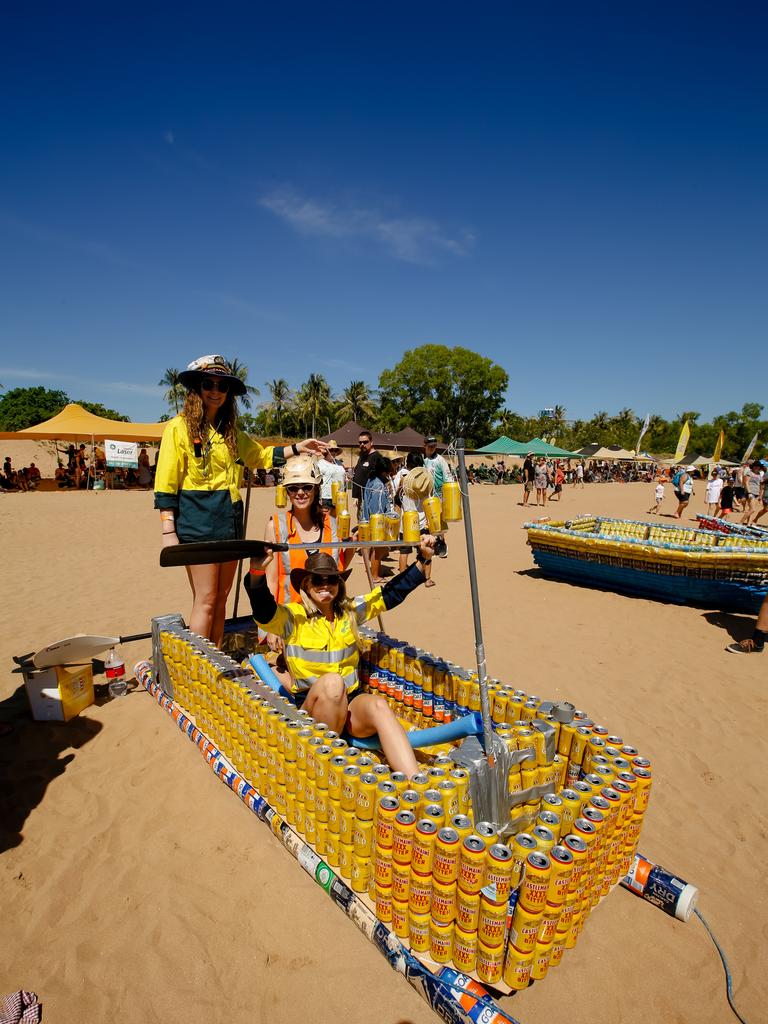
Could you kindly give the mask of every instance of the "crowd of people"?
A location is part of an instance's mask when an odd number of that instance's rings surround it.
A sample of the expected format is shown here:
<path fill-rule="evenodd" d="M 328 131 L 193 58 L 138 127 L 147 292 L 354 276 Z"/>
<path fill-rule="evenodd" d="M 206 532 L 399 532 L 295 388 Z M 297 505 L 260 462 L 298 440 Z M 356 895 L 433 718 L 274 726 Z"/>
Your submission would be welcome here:
<path fill-rule="evenodd" d="M 41 478 L 41 472 L 34 462 L 17 470 L 13 467 L 11 456 L 5 456 L 2 472 L 0 476 L 0 491 L 34 491 L 37 487 Z"/>
<path fill-rule="evenodd" d="M 744 525 L 754 525 L 768 512 L 768 463 L 764 460 L 757 460 L 731 469 L 715 465 L 705 483 L 705 497 L 708 515 L 725 520 L 734 513 L 741 515 L 740 523 Z M 647 514 L 659 514 L 665 498 L 667 483 L 671 484 L 678 506 L 673 514 L 675 518 L 681 518 L 694 494 L 698 475 L 696 467 L 690 465 L 686 467 L 675 467 L 667 473 L 658 474 L 654 486 L 654 502 Z"/>

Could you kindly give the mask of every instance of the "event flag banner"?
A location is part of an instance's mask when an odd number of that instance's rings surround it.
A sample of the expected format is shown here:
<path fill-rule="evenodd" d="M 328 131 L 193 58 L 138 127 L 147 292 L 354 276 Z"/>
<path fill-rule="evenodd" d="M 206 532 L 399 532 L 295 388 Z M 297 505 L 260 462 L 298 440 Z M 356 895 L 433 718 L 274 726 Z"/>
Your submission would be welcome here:
<path fill-rule="evenodd" d="M 685 454 L 690 437 L 690 429 L 688 421 L 686 420 L 681 430 L 677 446 L 674 457 L 674 462 L 677 463 L 681 461 Z"/>
<path fill-rule="evenodd" d="M 113 468 L 138 468 L 138 442 L 129 442 L 123 441 L 105 440 L 104 444 L 105 456 L 105 460 L 108 467 Z"/>
<path fill-rule="evenodd" d="M 636 453 L 639 455 L 641 451 L 641 443 L 643 438 L 649 427 L 650 421 L 650 416 L 649 412 L 646 416 L 641 429 L 636 447 Z"/>
<path fill-rule="evenodd" d="M 756 433 L 749 444 L 745 452 L 742 460 L 742 464 L 747 463 L 749 460 L 756 445 L 758 439 L 759 433 Z"/>
<path fill-rule="evenodd" d="M 716 443 L 709 471 L 709 478 L 711 479 L 714 468 L 719 462 L 721 457 L 724 444 L 724 431 L 721 429 Z"/>

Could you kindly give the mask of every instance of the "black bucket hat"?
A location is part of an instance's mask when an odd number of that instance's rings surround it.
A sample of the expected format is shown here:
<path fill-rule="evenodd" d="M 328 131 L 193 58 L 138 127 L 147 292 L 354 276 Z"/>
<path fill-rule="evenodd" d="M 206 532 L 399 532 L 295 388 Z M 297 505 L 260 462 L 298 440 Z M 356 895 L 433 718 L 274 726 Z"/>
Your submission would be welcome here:
<path fill-rule="evenodd" d="M 295 590 L 300 591 L 302 582 L 308 574 L 316 573 L 330 577 L 335 576 L 342 580 L 347 580 L 353 569 L 341 571 L 333 557 L 323 552 L 317 552 L 309 556 L 304 568 L 294 568 L 290 574 L 291 582 Z"/>

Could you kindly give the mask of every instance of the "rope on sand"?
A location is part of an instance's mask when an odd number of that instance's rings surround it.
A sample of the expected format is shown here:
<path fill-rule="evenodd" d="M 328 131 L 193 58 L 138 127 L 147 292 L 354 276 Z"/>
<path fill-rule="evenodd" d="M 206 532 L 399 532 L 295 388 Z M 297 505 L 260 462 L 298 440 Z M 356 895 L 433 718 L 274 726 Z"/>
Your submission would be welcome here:
<path fill-rule="evenodd" d="M 306 871 L 387 960 L 392 968 L 403 976 L 441 1019 L 450 1024 L 520 1024 L 515 1019 L 504 1013 L 479 984 L 455 971 L 445 968 L 438 974 L 431 973 L 403 946 L 398 937 L 382 923 L 375 916 L 346 884 L 290 827 L 249 782 L 237 773 L 218 749 L 154 680 L 150 661 L 141 661 L 135 665 L 135 678 L 170 716 L 181 730 L 198 748 L 214 774 L 238 796 L 248 808 L 260 818 Z"/>
<path fill-rule="evenodd" d="M 723 950 L 713 932 L 710 926 L 698 909 L 694 909 L 694 914 L 699 918 L 709 935 L 716 948 L 721 960 L 725 972 L 727 1000 L 732 1011 L 741 1024 L 747 1024 L 747 1022 L 737 1009 L 733 1001 L 732 984 L 732 979 L 730 970 L 727 959 Z"/>

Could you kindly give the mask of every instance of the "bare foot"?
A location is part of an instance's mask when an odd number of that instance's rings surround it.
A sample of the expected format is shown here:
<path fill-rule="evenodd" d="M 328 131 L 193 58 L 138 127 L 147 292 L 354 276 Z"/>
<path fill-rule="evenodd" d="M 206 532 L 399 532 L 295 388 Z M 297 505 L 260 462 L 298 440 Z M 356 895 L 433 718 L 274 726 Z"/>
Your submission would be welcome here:
<path fill-rule="evenodd" d="M 425 587 L 433 587 L 436 585 L 435 580 L 431 579 L 426 580 L 425 584 Z"/>

